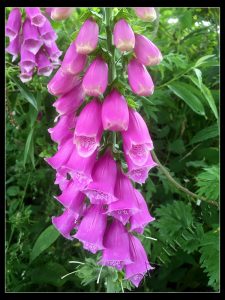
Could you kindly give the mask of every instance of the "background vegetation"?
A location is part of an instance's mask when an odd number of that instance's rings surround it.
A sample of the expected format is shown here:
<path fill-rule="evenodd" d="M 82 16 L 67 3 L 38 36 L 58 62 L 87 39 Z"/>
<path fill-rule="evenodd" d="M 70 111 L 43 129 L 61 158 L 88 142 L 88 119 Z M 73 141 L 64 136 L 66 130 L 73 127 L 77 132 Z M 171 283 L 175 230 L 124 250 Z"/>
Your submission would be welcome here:
<path fill-rule="evenodd" d="M 71 242 L 60 236 L 51 225 L 51 216 L 60 214 L 61 207 L 52 196 L 59 194 L 58 186 L 53 185 L 55 173 L 42 158 L 51 155 L 56 151 L 56 145 L 50 139 L 47 129 L 52 126 L 56 114 L 52 106 L 55 98 L 48 93 L 46 86 L 50 78 L 46 78 L 35 76 L 31 82 L 25 85 L 18 79 L 19 70 L 16 62 L 11 64 L 11 57 L 6 53 L 6 153 L 7 157 L 6 200 L 6 290 L 10 292 L 34 291 L 39 292 L 74 292 L 78 291 L 97 292 L 121 292 L 123 286 L 124 291 L 159 292 L 219 291 L 219 237 L 220 233 L 218 204 L 219 192 L 219 21 L 219 8 L 162 8 L 158 10 L 160 16 L 159 20 L 149 24 L 137 19 L 130 9 L 121 12 L 127 17 L 134 31 L 144 34 L 149 38 L 161 49 L 164 59 L 159 66 L 151 67 L 150 71 L 156 86 L 154 95 L 147 98 L 137 98 L 128 94 L 130 104 L 137 106 L 146 120 L 155 145 L 155 153 L 162 165 L 151 172 L 148 181 L 141 188 L 152 214 L 157 220 L 147 227 L 142 240 L 151 263 L 156 269 L 144 281 L 138 289 L 132 288 L 126 281 L 122 281 L 121 273 L 109 268 L 103 268 L 99 282 L 97 280 L 100 268 L 96 263 L 99 255 L 93 255 L 85 251 L 77 240 Z M 85 18 L 88 8 L 77 9 L 69 20 L 52 23 L 59 37 L 57 42 L 61 50 L 65 51 L 75 36 Z M 171 180 L 170 174 L 180 185 L 198 195 L 198 199 L 177 188 Z M 91 12 L 98 16 L 101 12 L 100 8 L 93 8 Z M 63 275 L 76 270 L 76 272 L 62 279 Z M 123 61 L 118 63 L 118 68 L 123 68 Z M 77 260 L 82 264 L 68 263 Z M 7 16 L 11 8 L 6 9 Z M 119 11 L 115 7 L 114 14 Z"/>

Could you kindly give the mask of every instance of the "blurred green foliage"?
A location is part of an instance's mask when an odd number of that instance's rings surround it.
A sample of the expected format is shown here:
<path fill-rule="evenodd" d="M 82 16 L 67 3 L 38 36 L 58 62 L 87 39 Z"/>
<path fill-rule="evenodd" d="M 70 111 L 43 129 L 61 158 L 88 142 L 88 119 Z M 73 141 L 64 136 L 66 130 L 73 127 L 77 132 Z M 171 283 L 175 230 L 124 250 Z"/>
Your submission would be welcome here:
<path fill-rule="evenodd" d="M 51 105 L 55 100 L 47 91 L 48 78 L 34 76 L 33 80 L 25 85 L 18 80 L 19 69 L 16 62 L 11 64 L 11 57 L 6 53 L 6 153 L 7 163 L 6 188 L 6 291 L 11 292 L 35 291 L 40 292 L 73 292 L 77 291 L 98 292 L 119 292 L 123 291 L 158 292 L 219 291 L 219 212 L 216 206 L 192 198 L 174 187 L 159 167 L 152 170 L 146 183 L 139 187 L 145 197 L 152 215 L 156 217 L 156 221 L 149 225 L 140 239 L 144 245 L 151 263 L 156 269 L 146 278 L 138 289 L 134 289 L 129 282 L 123 280 L 123 274 L 110 268 L 102 268 L 99 280 L 100 266 L 96 264 L 100 254 L 92 255 L 85 251 L 77 240 L 71 242 L 58 235 L 51 225 L 51 216 L 60 214 L 61 208 L 52 196 L 59 194 L 59 188 L 53 184 L 55 173 L 44 161 L 42 157 L 51 156 L 56 150 L 56 146 L 50 139 L 47 129 L 52 126 L 56 114 Z M 159 17 L 154 23 L 147 23 L 137 19 L 132 10 L 114 8 L 113 15 L 126 18 L 134 30 L 147 36 L 160 48 L 164 58 L 161 65 L 148 68 L 155 83 L 155 93 L 150 97 L 137 97 L 132 94 L 122 76 L 126 73 L 125 67 L 127 59 L 125 54 L 117 63 L 118 73 L 121 86 L 130 106 L 137 107 L 146 120 L 153 139 L 157 156 L 176 181 L 193 192 L 212 201 L 219 201 L 219 17 L 219 8 L 165 8 L 157 9 Z M 52 24 L 58 35 L 57 43 L 62 51 L 66 50 L 71 42 L 75 38 L 82 23 L 90 14 L 94 15 L 100 26 L 101 47 L 104 48 L 104 26 L 100 8 L 78 8 L 71 17 L 64 21 L 53 21 Z M 107 51 L 97 49 L 104 52 L 107 60 Z M 7 7 L 6 16 L 11 11 Z M 116 49 L 116 58 L 120 57 Z M 71 274 L 61 279 L 65 274 Z"/>

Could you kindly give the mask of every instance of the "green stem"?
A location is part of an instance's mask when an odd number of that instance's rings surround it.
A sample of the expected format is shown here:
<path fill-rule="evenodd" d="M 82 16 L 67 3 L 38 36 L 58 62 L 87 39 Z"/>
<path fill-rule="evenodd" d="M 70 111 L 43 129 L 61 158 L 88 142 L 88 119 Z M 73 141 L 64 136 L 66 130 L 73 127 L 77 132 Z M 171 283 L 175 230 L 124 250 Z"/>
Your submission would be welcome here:
<path fill-rule="evenodd" d="M 218 203 L 212 200 L 209 200 L 203 197 L 200 197 L 196 194 L 195 194 L 184 187 L 176 181 L 162 164 L 161 164 L 154 151 L 153 150 L 151 151 L 153 158 L 158 165 L 158 166 L 167 178 L 178 190 L 182 191 L 188 195 L 192 197 L 193 201 L 195 202 L 194 198 L 195 199 L 198 199 L 204 202 L 208 203 L 217 207 L 219 207 Z"/>

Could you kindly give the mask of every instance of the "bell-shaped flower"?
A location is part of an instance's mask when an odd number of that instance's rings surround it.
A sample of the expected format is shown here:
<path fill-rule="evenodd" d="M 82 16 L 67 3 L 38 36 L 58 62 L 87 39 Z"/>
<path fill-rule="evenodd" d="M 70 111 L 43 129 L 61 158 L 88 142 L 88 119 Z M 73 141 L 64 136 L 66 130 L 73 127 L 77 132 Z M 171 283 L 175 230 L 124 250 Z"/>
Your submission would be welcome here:
<path fill-rule="evenodd" d="M 21 72 L 19 76 L 21 81 L 24 83 L 28 82 L 32 79 L 33 73 L 33 71 L 31 71 L 27 72 L 23 67 L 20 67 L 20 70 Z"/>
<path fill-rule="evenodd" d="M 67 209 L 59 216 L 53 216 L 52 219 L 52 223 L 57 230 L 67 239 L 72 240 L 71 232 L 75 227 L 76 229 L 76 222 L 78 221 L 78 217 L 76 213 L 73 212 L 75 211 L 68 209 Z"/>
<path fill-rule="evenodd" d="M 21 13 L 19 8 L 13 8 L 9 14 L 8 19 L 6 25 L 5 31 L 5 35 L 9 37 L 10 41 L 11 41 L 17 37 L 19 35 L 21 26 L 22 18 Z"/>
<path fill-rule="evenodd" d="M 51 46 L 51 43 L 55 41 L 57 39 L 57 35 L 53 28 L 52 27 L 51 23 L 46 18 L 46 20 L 43 26 L 41 27 L 39 27 L 39 31 L 40 35 L 44 42 L 47 46 Z"/>
<path fill-rule="evenodd" d="M 142 64 L 146 66 L 151 66 L 159 64 L 162 60 L 162 55 L 160 51 L 157 46 L 146 37 L 144 35 L 136 34 L 135 35 L 135 46 L 134 50 L 137 60 Z"/>
<path fill-rule="evenodd" d="M 108 207 L 107 214 L 119 220 L 124 225 L 127 223 L 130 217 L 131 216 L 139 211 L 139 207 L 136 194 L 134 189 L 130 181 L 126 175 L 121 172 L 122 171 L 118 169 L 116 183 L 114 193 L 118 200 L 118 201 L 109 204 Z"/>
<path fill-rule="evenodd" d="M 76 75 L 67 74 L 63 73 L 61 68 L 58 69 L 58 70 L 50 81 L 47 86 L 49 93 L 56 96 L 60 96 L 67 93 L 80 83 L 80 80 L 78 76 Z"/>
<path fill-rule="evenodd" d="M 145 66 L 138 62 L 137 59 L 133 59 L 129 62 L 128 67 L 128 79 L 131 89 L 136 95 L 143 96 L 148 96 L 153 94 L 154 90 L 154 84 L 150 75 L 147 70 Z"/>
<path fill-rule="evenodd" d="M 145 183 L 145 182 L 148 177 L 148 173 L 153 167 L 157 166 L 157 163 L 154 162 L 150 153 L 151 152 L 149 152 L 147 160 L 142 166 L 136 165 L 130 157 L 130 156 L 125 153 L 125 157 L 128 167 L 128 172 L 127 174 L 129 178 L 133 180 L 133 181 L 141 184 Z"/>
<path fill-rule="evenodd" d="M 60 190 L 63 191 L 65 190 L 70 182 L 70 181 L 71 180 L 67 179 L 66 174 L 62 174 L 61 172 L 56 172 L 56 175 L 54 183 L 55 184 L 59 185 Z"/>
<path fill-rule="evenodd" d="M 103 131 L 101 116 L 101 103 L 97 99 L 93 99 L 92 101 L 85 106 L 78 117 L 74 133 L 74 142 L 77 146 L 77 150 L 80 156 L 87 157 L 91 155 L 96 149 L 100 144 L 100 142 Z"/>
<path fill-rule="evenodd" d="M 81 83 L 77 85 L 77 86 L 67 93 L 63 95 L 54 102 L 53 105 L 56 109 L 56 110 L 60 115 L 67 114 L 71 112 L 76 112 L 76 111 L 80 106 L 83 102 L 84 96 L 82 87 Z"/>
<path fill-rule="evenodd" d="M 53 65 L 52 64 L 48 58 L 43 50 L 44 49 L 40 49 L 36 55 L 37 71 L 38 75 L 48 76 L 52 73 L 53 69 Z"/>
<path fill-rule="evenodd" d="M 93 180 L 87 187 L 83 192 L 85 193 L 90 200 L 92 204 L 108 204 L 118 200 L 114 195 L 114 190 L 116 179 L 117 171 L 117 167 L 115 162 L 109 150 L 107 150 L 103 156 L 99 158 L 94 167 L 92 173 L 92 178 Z"/>
<path fill-rule="evenodd" d="M 58 147 L 58 152 L 57 150 L 56 154 L 49 158 L 45 158 L 45 161 L 55 169 L 57 170 L 69 160 L 70 156 L 71 155 L 74 148 L 75 147 L 73 143 L 72 138 L 69 138 L 69 139 L 65 141 Z"/>
<path fill-rule="evenodd" d="M 98 42 L 99 27 L 97 23 L 94 21 L 90 19 L 87 19 L 83 24 L 78 34 L 75 42 L 77 53 L 84 54 L 89 54 L 94 51 L 97 46 Z"/>
<path fill-rule="evenodd" d="M 74 10 L 74 8 L 72 7 L 53 7 L 51 10 L 51 11 L 50 15 L 52 20 L 64 20 L 68 18 L 72 13 Z"/>
<path fill-rule="evenodd" d="M 112 223 L 107 227 L 104 237 L 103 242 L 103 244 L 105 248 L 102 253 L 102 257 L 100 263 L 101 265 L 113 267 L 121 271 L 123 268 L 125 264 L 133 263 L 132 262 L 130 253 L 129 240 L 129 236 L 127 231 L 121 222 L 115 219 L 114 219 Z"/>
<path fill-rule="evenodd" d="M 75 42 L 72 42 L 66 52 L 61 66 L 62 67 L 62 71 L 65 73 L 73 74 L 74 75 L 79 73 L 83 70 L 87 60 L 87 56 L 86 55 L 77 53 L 76 49 Z"/>
<path fill-rule="evenodd" d="M 103 238 L 105 231 L 107 223 L 107 216 L 108 215 L 104 214 L 104 210 L 102 206 L 100 205 L 91 205 L 85 213 L 83 218 L 80 224 L 77 233 L 73 236 L 76 238 L 81 242 L 83 243 L 83 248 L 95 254 L 98 250 L 100 250 L 104 249 L 103 242 Z"/>
<path fill-rule="evenodd" d="M 88 68 L 84 76 L 82 85 L 84 91 L 86 95 L 96 97 L 102 95 L 105 91 L 108 84 L 108 65 L 102 58 L 98 57 L 94 59 Z"/>
<path fill-rule="evenodd" d="M 32 25 L 39 27 L 42 27 L 44 24 L 46 20 L 46 18 L 41 12 L 40 8 L 38 7 L 26 7 L 25 10 L 27 16 L 30 20 Z"/>
<path fill-rule="evenodd" d="M 140 209 L 140 211 L 130 217 L 130 225 L 131 225 L 130 229 L 131 231 L 135 231 L 140 234 L 143 234 L 144 230 L 144 227 L 149 223 L 155 220 L 155 218 L 151 216 L 148 210 L 148 207 L 145 201 L 145 200 L 141 194 L 138 190 L 135 190 L 137 197 Z"/>
<path fill-rule="evenodd" d="M 125 98 L 118 91 L 114 89 L 104 100 L 102 107 L 102 121 L 104 130 L 119 131 L 127 130 L 129 122 L 129 115 L 128 106 Z"/>
<path fill-rule="evenodd" d="M 137 7 L 135 8 L 134 8 L 136 15 L 141 19 L 145 21 L 151 21 L 151 22 L 155 20 L 157 17 L 157 15 L 154 7 Z"/>
<path fill-rule="evenodd" d="M 21 51 L 21 55 L 20 64 L 19 62 L 20 67 L 28 73 L 32 71 L 33 71 L 34 67 L 36 66 L 36 62 L 35 55 L 31 52 L 23 45 L 22 44 Z"/>
<path fill-rule="evenodd" d="M 133 261 L 134 262 L 125 266 L 126 278 L 126 279 L 131 281 L 137 288 L 145 275 L 148 271 L 154 269 L 150 264 L 147 257 L 145 250 L 142 245 L 138 238 L 130 234 L 129 236 L 130 240 L 130 245 L 131 257 Z"/>
<path fill-rule="evenodd" d="M 73 112 L 71 112 L 68 114 L 62 115 L 57 123 L 53 128 L 49 128 L 48 131 L 50 133 L 51 137 L 52 140 L 59 144 L 60 144 L 65 140 L 69 138 L 73 137 L 73 132 L 70 130 L 75 128 L 77 118 Z"/>
<path fill-rule="evenodd" d="M 113 34 L 113 42 L 116 48 L 120 50 L 122 52 L 126 51 L 130 51 L 134 48 L 135 44 L 135 36 L 133 31 L 130 25 L 123 19 L 119 19 L 121 20 L 117 21 L 114 27 Z"/>
<path fill-rule="evenodd" d="M 20 54 L 21 40 L 21 36 L 19 34 L 12 40 L 11 40 L 7 48 L 6 47 L 6 52 L 7 52 L 13 56 L 12 61 L 13 62 L 15 61 L 18 56 L 19 52 Z"/>
<path fill-rule="evenodd" d="M 52 42 L 50 46 L 45 45 L 45 48 L 48 54 L 51 61 L 56 64 L 60 64 L 60 62 L 59 58 L 62 54 L 62 51 L 60 51 L 56 43 L 54 42 Z"/>
<path fill-rule="evenodd" d="M 136 111 L 132 109 L 129 109 L 129 123 L 128 130 L 126 131 L 121 132 L 123 141 L 123 146 L 124 152 L 128 155 L 135 165 L 142 166 L 147 162 L 149 155 L 149 151 L 153 149 L 153 143 L 149 133 L 148 128 L 144 120 L 140 114 Z"/>
<path fill-rule="evenodd" d="M 32 25 L 30 19 L 28 19 L 28 18 L 24 21 L 22 30 L 23 36 L 23 47 L 32 52 L 35 56 L 43 44 L 42 40 L 40 39 L 39 34 L 37 27 Z"/>
<path fill-rule="evenodd" d="M 96 161 L 97 150 L 91 156 L 87 157 L 82 157 L 78 154 L 75 144 L 73 150 L 73 151 L 68 161 L 63 166 L 70 175 L 77 186 L 77 189 L 82 190 L 86 188 L 88 184 L 92 181 L 92 177 L 91 175 L 93 167 Z"/>
<path fill-rule="evenodd" d="M 75 214 L 80 215 L 81 212 L 83 207 L 83 203 L 85 198 L 85 194 L 84 194 L 78 190 L 76 184 L 72 181 L 74 180 L 70 180 L 69 184 L 67 186 L 63 191 L 62 194 L 56 197 L 55 197 L 64 207 L 73 211 L 74 211 Z"/>

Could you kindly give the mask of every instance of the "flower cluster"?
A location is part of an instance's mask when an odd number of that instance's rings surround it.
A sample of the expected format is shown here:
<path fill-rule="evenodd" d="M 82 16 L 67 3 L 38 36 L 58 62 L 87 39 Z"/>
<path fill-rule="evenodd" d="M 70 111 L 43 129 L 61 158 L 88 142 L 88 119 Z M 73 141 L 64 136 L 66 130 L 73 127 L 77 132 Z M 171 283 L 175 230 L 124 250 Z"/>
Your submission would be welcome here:
<path fill-rule="evenodd" d="M 20 78 L 22 82 L 27 82 L 31 80 L 36 68 L 38 75 L 49 76 L 55 67 L 56 69 L 60 63 L 59 57 L 60 57 L 62 53 L 58 48 L 56 43 L 57 35 L 52 27 L 50 22 L 42 13 L 39 7 L 26 7 L 25 12 L 26 16 L 24 21 L 22 21 L 22 15 L 19 8 L 13 8 L 9 15 L 6 26 L 6 34 L 9 38 L 10 42 L 6 50 L 9 53 L 13 56 L 12 61 L 15 61 L 20 53 L 20 60 L 19 65 L 21 73 L 20 74 Z"/>
<path fill-rule="evenodd" d="M 58 144 L 58 150 L 52 157 L 44 159 L 56 170 L 55 184 L 59 185 L 62 194 L 54 198 L 64 206 L 62 215 L 52 217 L 52 222 L 59 232 L 66 238 L 71 240 L 75 238 L 80 241 L 85 249 L 93 253 L 101 250 L 102 254 L 99 264 L 125 270 L 126 276 L 135 286 L 139 285 L 146 272 L 153 269 L 149 262 L 144 249 L 136 234 L 143 234 L 145 226 L 155 219 L 150 214 L 146 203 L 142 195 L 133 185 L 130 179 L 141 184 L 147 180 L 149 170 L 156 165 L 151 156 L 150 152 L 153 148 L 153 143 L 146 124 L 141 115 L 133 109 L 128 107 L 126 99 L 117 88 L 112 87 L 106 95 L 105 91 L 108 86 L 108 63 L 98 54 L 87 67 L 88 55 L 96 49 L 98 43 L 99 25 L 90 17 L 83 24 L 75 40 L 71 44 L 66 52 L 60 68 L 48 84 L 48 91 L 59 98 L 53 104 L 58 113 L 57 124 L 48 130 L 52 140 Z M 113 44 L 121 51 L 129 51 L 133 49 L 136 57 L 128 63 L 128 76 L 131 89 L 138 95 L 150 95 L 153 91 L 153 83 L 145 67 L 151 65 L 158 64 L 162 58 L 160 51 L 152 42 L 142 35 L 134 34 L 130 26 L 125 20 L 121 19 L 115 25 L 113 33 Z M 115 134 L 122 136 L 124 157 L 127 164 L 128 171 L 124 172 L 119 162 L 115 160 L 112 146 L 103 135 L 109 136 Z"/>

